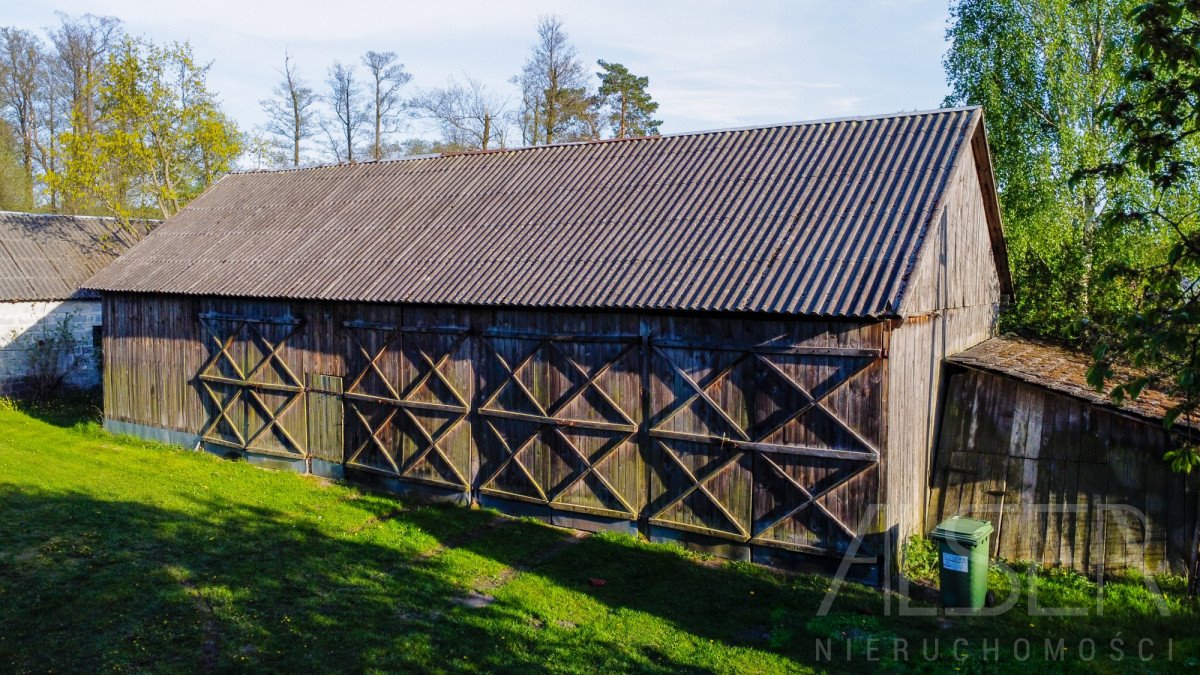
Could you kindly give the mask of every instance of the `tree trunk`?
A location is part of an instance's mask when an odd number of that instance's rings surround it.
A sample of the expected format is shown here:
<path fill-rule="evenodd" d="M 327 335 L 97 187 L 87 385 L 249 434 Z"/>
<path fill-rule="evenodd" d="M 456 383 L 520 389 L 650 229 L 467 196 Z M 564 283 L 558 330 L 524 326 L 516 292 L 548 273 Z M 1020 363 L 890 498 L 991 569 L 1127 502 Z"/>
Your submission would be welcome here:
<path fill-rule="evenodd" d="M 554 133 L 554 127 L 556 120 L 556 114 L 554 98 L 549 88 L 546 93 L 545 117 L 544 126 L 544 143 L 548 145 L 553 143 Z"/>
<path fill-rule="evenodd" d="M 619 124 L 619 129 L 618 138 L 624 138 L 627 134 L 627 126 L 626 121 L 627 117 L 628 101 L 626 93 L 622 93 L 621 100 L 621 104 Z"/>
<path fill-rule="evenodd" d="M 345 138 L 347 146 L 347 162 L 349 163 L 354 161 L 353 155 L 352 138 L 352 126 L 350 104 L 349 99 L 349 95 L 347 95 L 346 106 L 346 121 L 344 126 L 345 130 Z"/>
<path fill-rule="evenodd" d="M 23 148 L 24 156 L 23 161 L 27 184 L 27 196 L 29 209 L 33 209 L 35 193 L 34 188 L 33 145 L 30 131 L 27 130 L 23 138 Z"/>
<path fill-rule="evenodd" d="M 382 119 L 380 95 L 380 83 L 377 78 L 375 87 L 374 136 L 373 159 L 378 160 L 382 159 L 381 128 Z"/>
<path fill-rule="evenodd" d="M 298 168 L 300 160 L 301 126 L 301 119 L 299 107 L 294 90 L 292 94 L 293 112 L 293 166 Z"/>
<path fill-rule="evenodd" d="M 488 150 L 488 146 L 490 137 L 491 121 L 491 114 L 485 114 L 484 119 L 481 149 L 485 151 Z"/>

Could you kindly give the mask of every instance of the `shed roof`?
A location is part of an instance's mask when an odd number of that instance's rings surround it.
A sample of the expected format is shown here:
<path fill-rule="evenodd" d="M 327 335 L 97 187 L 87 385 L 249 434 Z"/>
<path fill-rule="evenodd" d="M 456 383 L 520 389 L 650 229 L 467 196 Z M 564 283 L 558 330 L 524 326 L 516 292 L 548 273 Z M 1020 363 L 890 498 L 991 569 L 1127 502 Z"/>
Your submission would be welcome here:
<path fill-rule="evenodd" d="M 132 245 L 134 238 L 116 226 L 116 219 L 85 216 L 0 212 L 0 302 L 63 300 L 96 295 L 79 289 L 82 283 L 109 264 Z"/>
<path fill-rule="evenodd" d="M 966 156 L 987 163 L 971 140 L 984 133 L 978 107 L 776 125 L 766 127 L 425 157 L 400 160 L 228 175 L 86 285 L 95 290 L 423 304 L 759 312 L 856 317 L 895 315 L 919 249 L 957 160 Z M 993 237 L 1003 281 L 1009 278 L 997 214 Z"/>
<path fill-rule="evenodd" d="M 1180 403 L 1179 399 L 1159 390 L 1146 389 L 1135 399 L 1125 399 L 1117 406 L 1106 393 L 1095 390 L 1088 384 L 1086 374 L 1091 362 L 1089 355 L 1053 344 L 1008 335 L 989 339 L 965 351 L 947 358 L 950 362 L 1007 376 L 1101 406 L 1116 409 L 1153 421 L 1161 423 L 1170 408 Z M 1176 426 L 1200 428 L 1200 420 L 1188 420 L 1180 418 Z"/>

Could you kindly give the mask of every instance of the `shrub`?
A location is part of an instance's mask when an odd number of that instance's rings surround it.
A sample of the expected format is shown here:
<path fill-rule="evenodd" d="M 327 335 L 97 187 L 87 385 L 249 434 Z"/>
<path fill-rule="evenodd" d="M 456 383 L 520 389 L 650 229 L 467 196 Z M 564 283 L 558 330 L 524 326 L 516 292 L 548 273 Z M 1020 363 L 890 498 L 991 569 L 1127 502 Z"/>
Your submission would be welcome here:
<path fill-rule="evenodd" d="M 902 551 L 901 573 L 906 579 L 936 584 L 938 577 L 938 547 L 932 540 L 920 535 L 915 535 L 908 538 L 904 543 Z"/>
<path fill-rule="evenodd" d="M 50 327 L 27 337 L 27 345 L 24 352 L 25 364 L 25 381 L 30 399 L 41 401 L 61 393 L 69 376 L 83 367 L 84 362 L 80 355 L 80 342 L 73 332 L 74 317 L 67 313 Z M 19 336 L 14 330 L 13 341 Z"/>

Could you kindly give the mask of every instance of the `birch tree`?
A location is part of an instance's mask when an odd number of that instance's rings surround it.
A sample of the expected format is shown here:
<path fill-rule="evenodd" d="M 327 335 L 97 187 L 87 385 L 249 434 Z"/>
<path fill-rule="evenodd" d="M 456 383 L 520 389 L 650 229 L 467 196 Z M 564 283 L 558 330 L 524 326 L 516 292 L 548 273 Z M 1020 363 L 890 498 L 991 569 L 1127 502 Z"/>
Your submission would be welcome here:
<path fill-rule="evenodd" d="M 337 162 L 355 162 L 355 146 L 361 142 L 362 129 L 368 122 L 368 115 L 361 86 L 354 66 L 335 61 L 329 70 L 326 82 L 328 88 L 327 101 L 333 114 L 331 118 L 326 119 L 323 124 L 329 143 L 329 147 Z"/>
<path fill-rule="evenodd" d="M 411 75 L 404 70 L 403 64 L 396 63 L 397 55 L 393 52 L 382 52 L 368 51 L 362 58 L 362 63 L 367 68 L 372 130 L 371 158 L 375 160 L 383 159 L 386 155 L 388 136 L 399 129 L 399 113 L 403 105 L 399 90 L 411 80 Z"/>
<path fill-rule="evenodd" d="M 517 118 L 522 131 L 523 140 L 529 145 L 584 138 L 594 135 L 596 124 L 588 118 L 589 111 L 594 111 L 593 101 L 588 91 L 588 74 L 566 32 L 561 18 L 552 15 L 541 17 L 537 28 L 538 40 L 532 47 L 522 71 L 513 81 L 522 91 L 522 106 Z"/>
<path fill-rule="evenodd" d="M 1077 182 L 1070 179 L 1079 169 L 1109 160 L 1121 151 L 1116 131 L 1103 117 L 1103 106 L 1124 95 L 1129 86 L 1121 76 L 1131 57 L 1129 45 L 1133 29 L 1127 14 L 1139 0 L 960 0 L 951 5 L 950 48 L 944 60 L 951 92 L 946 105 L 982 105 L 985 111 L 1016 290 L 1015 305 L 1001 317 L 1004 330 L 1019 330 L 1079 345 L 1085 344 L 1084 319 L 1096 320 L 1122 313 L 1135 299 L 1124 284 L 1112 283 L 1101 273 L 1110 261 L 1134 262 L 1154 247 L 1156 232 L 1107 226 L 1099 216 L 1113 196 L 1143 190 L 1140 182 L 1119 177 L 1090 176 Z"/>
<path fill-rule="evenodd" d="M 315 105 L 319 97 L 298 74 L 290 55 L 285 52 L 283 68 L 279 71 L 281 78 L 273 88 L 271 97 L 260 100 L 260 106 L 269 119 L 264 130 L 283 141 L 290 151 L 290 162 L 292 166 L 299 166 L 302 160 L 303 144 L 316 133 L 317 122 Z"/>

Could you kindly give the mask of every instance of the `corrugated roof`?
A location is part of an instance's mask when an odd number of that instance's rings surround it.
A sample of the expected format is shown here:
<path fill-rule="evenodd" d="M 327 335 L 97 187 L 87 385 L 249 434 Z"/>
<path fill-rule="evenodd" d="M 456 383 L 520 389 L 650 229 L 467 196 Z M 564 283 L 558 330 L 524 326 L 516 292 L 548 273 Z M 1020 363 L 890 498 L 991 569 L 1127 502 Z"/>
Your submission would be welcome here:
<path fill-rule="evenodd" d="M 969 108 L 679 135 L 559 145 L 227 176 L 86 285 L 96 290 L 401 303 L 546 307 L 743 311 L 865 317 L 891 314 L 899 306 L 906 279 L 956 159 L 970 152 L 968 136 L 981 130 L 979 109 Z"/>
<path fill-rule="evenodd" d="M 134 238 L 116 225 L 115 219 L 81 216 L 0 212 L 0 302 L 63 300 L 85 296 L 95 297 L 94 293 L 79 290 L 82 283 L 109 264 L 132 245 Z"/>
<path fill-rule="evenodd" d="M 949 357 L 950 362 L 1013 377 L 1022 381 L 1102 406 L 1116 409 L 1161 423 L 1169 409 L 1182 401 L 1160 390 L 1146 389 L 1135 399 L 1125 399 L 1118 407 L 1105 392 L 1096 391 L 1088 384 L 1086 374 L 1092 361 L 1088 355 L 1053 344 L 1008 335 L 992 338 L 963 352 Z M 1200 421 L 1180 418 L 1176 426 L 1200 428 Z M 1129 369 L 1117 368 L 1119 373 L 1130 374 Z"/>

